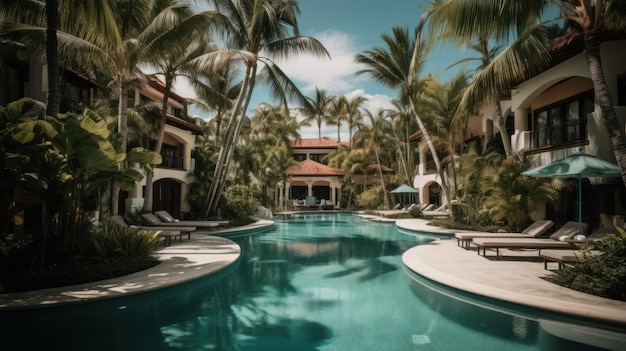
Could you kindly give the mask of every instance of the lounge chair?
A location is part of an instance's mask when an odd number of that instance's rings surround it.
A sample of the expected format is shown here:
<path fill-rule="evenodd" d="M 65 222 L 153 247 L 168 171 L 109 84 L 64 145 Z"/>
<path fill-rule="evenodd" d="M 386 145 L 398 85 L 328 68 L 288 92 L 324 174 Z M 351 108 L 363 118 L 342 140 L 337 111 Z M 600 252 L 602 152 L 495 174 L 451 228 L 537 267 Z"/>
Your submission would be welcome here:
<path fill-rule="evenodd" d="M 172 227 L 193 227 L 203 229 L 214 229 L 218 227 L 219 223 L 215 221 L 197 221 L 168 222 L 164 222 L 158 217 L 154 214 L 150 213 L 142 213 L 141 216 L 143 220 L 147 222 L 149 227 L 158 226 L 167 228 Z"/>
<path fill-rule="evenodd" d="M 549 250 L 543 250 L 540 255 L 544 260 L 544 269 L 548 269 L 548 262 L 554 262 L 558 264 L 558 270 L 562 269 L 567 265 L 576 264 L 585 254 L 596 255 L 601 254 L 602 251 L 598 250 L 592 250 L 585 253 L 584 251 L 571 249 L 572 250 L 565 249 L 553 250 L 547 249 Z"/>
<path fill-rule="evenodd" d="M 230 221 L 225 220 L 209 221 L 210 220 L 205 221 L 201 220 L 195 221 L 196 220 L 188 221 L 181 221 L 177 219 L 164 210 L 153 212 L 162 221 L 166 223 L 176 223 L 188 225 L 194 225 L 198 227 L 204 227 L 204 225 L 209 225 L 210 227 L 214 227 L 212 223 L 216 223 L 220 226 L 226 227 L 230 226 Z"/>
<path fill-rule="evenodd" d="M 497 232 L 493 233 L 485 232 L 475 232 L 455 233 L 455 237 L 457 240 L 457 245 L 466 249 L 470 249 L 470 244 L 474 238 L 526 238 L 539 237 L 554 225 L 554 222 L 550 220 L 537 220 L 519 233 L 513 232 Z"/>
<path fill-rule="evenodd" d="M 143 230 L 158 231 L 159 237 L 163 238 L 166 246 L 171 245 L 172 238 L 182 240 L 183 235 L 187 235 L 187 239 L 191 239 L 191 233 L 197 229 L 194 227 L 185 227 L 171 226 L 167 227 L 149 226 L 142 226 L 130 225 L 126 222 L 122 216 L 116 215 L 110 217 L 111 222 L 117 225 L 122 227 L 126 227 L 137 228 Z"/>
<path fill-rule="evenodd" d="M 434 210 L 425 210 L 421 212 L 422 216 L 426 217 L 427 218 L 447 218 L 451 215 L 450 214 L 447 204 L 446 206 L 445 204 Z"/>
<path fill-rule="evenodd" d="M 575 235 L 579 234 L 579 222 L 570 221 L 560 228 L 547 239 L 539 238 L 476 238 L 472 240 L 472 244 L 477 246 L 479 255 L 482 248 L 483 256 L 486 256 L 487 249 L 495 250 L 498 258 L 500 255 L 500 249 L 537 249 L 541 255 L 541 249 L 572 249 L 573 247 L 571 240 Z M 588 225 L 582 222 L 583 231 L 586 231 Z"/>
<path fill-rule="evenodd" d="M 544 269 L 548 269 L 548 262 L 557 262 L 559 271 L 567 265 L 572 265 L 576 263 L 585 255 L 598 255 L 603 252 L 600 250 L 592 250 L 586 251 L 574 249 L 569 250 L 565 249 L 559 250 L 542 250 L 540 255 L 544 260 Z M 600 228 L 585 238 L 585 241 L 600 241 L 611 235 L 620 235 L 618 231 L 614 228 Z"/>

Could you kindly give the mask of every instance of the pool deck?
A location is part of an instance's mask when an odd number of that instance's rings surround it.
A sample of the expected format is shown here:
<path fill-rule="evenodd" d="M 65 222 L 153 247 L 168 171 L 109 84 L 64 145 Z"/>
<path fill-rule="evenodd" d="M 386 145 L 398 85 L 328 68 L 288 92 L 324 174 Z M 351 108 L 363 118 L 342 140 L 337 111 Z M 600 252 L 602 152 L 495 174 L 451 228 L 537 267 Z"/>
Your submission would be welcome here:
<path fill-rule="evenodd" d="M 506 257 L 498 259 L 494 255 L 485 257 L 478 255 L 475 249 L 466 250 L 458 246 L 453 236 L 445 236 L 429 244 L 417 246 L 406 251 L 402 258 L 405 265 L 415 273 L 439 283 L 471 293 L 541 309 L 626 326 L 626 302 L 604 298 L 580 292 L 553 284 L 542 278 L 550 274 L 550 270 L 545 270 L 543 261 L 535 251 L 522 251 L 500 250 Z M 425 219 L 397 220 L 396 227 L 410 231 L 446 234 L 451 234 L 455 231 L 429 226 Z M 554 262 L 552 267 L 557 267 Z"/>
<path fill-rule="evenodd" d="M 454 239 L 449 239 L 453 231 L 428 225 L 428 221 L 417 219 L 383 220 L 395 223 L 398 228 L 412 232 L 423 232 L 441 235 L 441 240 L 407 250 L 402 257 L 405 265 L 417 274 L 445 285 L 488 297 L 566 314 L 594 319 L 626 326 L 626 303 L 585 294 L 552 284 L 541 278 L 550 273 L 544 269 L 543 261 L 529 260 L 513 251 L 511 258 L 502 261 L 477 255 L 476 250 L 468 250 L 458 247 Z M 239 233 L 260 230 L 272 226 L 274 222 L 270 220 L 261 220 L 253 225 L 210 232 L 194 232 L 191 239 L 174 243 L 155 252 L 162 261 L 159 265 L 144 271 L 104 281 L 21 293 L 0 294 L 0 311 L 35 308 L 68 304 L 76 304 L 103 299 L 108 299 L 156 290 L 194 280 L 213 274 L 236 263 L 240 256 L 240 246 L 225 237 Z"/>
<path fill-rule="evenodd" d="M 18 293 L 0 294 L 0 312 L 10 310 L 48 307 L 89 302 L 148 292 L 180 284 L 202 278 L 220 271 L 236 263 L 240 257 L 241 251 L 239 245 L 224 237 L 238 233 L 263 229 L 274 224 L 272 220 L 261 220 L 248 226 L 229 228 L 217 231 L 197 231 L 192 233 L 191 239 L 173 242 L 171 246 L 161 247 L 152 254 L 162 261 L 156 266 L 146 270 L 107 280 L 71 286 L 54 288 Z"/>

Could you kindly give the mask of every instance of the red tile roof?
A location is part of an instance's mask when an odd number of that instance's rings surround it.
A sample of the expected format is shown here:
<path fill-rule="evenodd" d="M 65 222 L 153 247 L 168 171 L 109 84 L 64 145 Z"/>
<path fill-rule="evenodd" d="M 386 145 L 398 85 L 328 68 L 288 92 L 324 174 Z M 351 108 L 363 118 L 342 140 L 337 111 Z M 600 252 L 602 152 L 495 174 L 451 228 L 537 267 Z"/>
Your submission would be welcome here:
<path fill-rule="evenodd" d="M 339 145 L 348 145 L 348 142 L 338 142 L 334 140 L 323 138 L 302 138 L 292 143 L 292 148 L 297 149 L 308 148 L 312 148 L 337 149 Z"/>
<path fill-rule="evenodd" d="M 335 176 L 342 175 L 345 173 L 338 169 L 327 166 L 309 159 L 297 163 L 299 164 L 292 166 L 287 169 L 287 174 L 293 176 Z"/>

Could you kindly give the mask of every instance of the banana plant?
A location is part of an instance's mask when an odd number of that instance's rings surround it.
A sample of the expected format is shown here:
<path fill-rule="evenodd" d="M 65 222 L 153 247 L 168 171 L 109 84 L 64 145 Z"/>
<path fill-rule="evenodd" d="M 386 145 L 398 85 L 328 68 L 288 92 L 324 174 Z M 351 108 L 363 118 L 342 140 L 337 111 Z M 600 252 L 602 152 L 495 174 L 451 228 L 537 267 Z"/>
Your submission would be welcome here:
<path fill-rule="evenodd" d="M 128 191 L 144 176 L 139 170 L 119 166 L 124 162 L 140 164 L 148 172 L 152 172 L 153 166 L 162 162 L 159 154 L 141 149 L 133 149 L 128 152 L 122 152 L 115 137 L 107 127 L 104 119 L 92 110 L 87 110 L 82 114 L 67 114 L 43 119 L 15 118 L 24 107 L 33 103 L 27 99 L 15 105 L 10 104 L 3 110 L 4 114 L 19 122 L 12 127 L 12 137 L 9 141 L 20 145 L 5 154 L 6 170 L 23 190 L 40 198 L 45 207 L 47 220 L 38 243 L 42 249 L 50 245 L 54 247 L 54 254 L 63 256 L 74 252 L 81 237 L 88 229 L 84 207 L 86 199 L 95 192 L 113 183 Z M 51 244 L 47 244 L 48 236 L 53 239 Z"/>

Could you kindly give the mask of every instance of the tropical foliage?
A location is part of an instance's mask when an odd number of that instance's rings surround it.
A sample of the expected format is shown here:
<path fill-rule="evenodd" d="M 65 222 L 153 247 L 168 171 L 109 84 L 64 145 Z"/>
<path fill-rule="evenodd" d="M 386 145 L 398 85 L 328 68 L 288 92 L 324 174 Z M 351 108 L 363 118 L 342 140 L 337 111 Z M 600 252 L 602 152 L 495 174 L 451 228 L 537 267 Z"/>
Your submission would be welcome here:
<path fill-rule="evenodd" d="M 572 267 L 567 267 L 554 273 L 549 279 L 561 285 L 584 292 L 604 297 L 626 301 L 626 230 L 616 227 L 615 232 L 600 240 L 591 240 L 582 245 L 577 254 L 579 259 L 576 265 Z"/>

